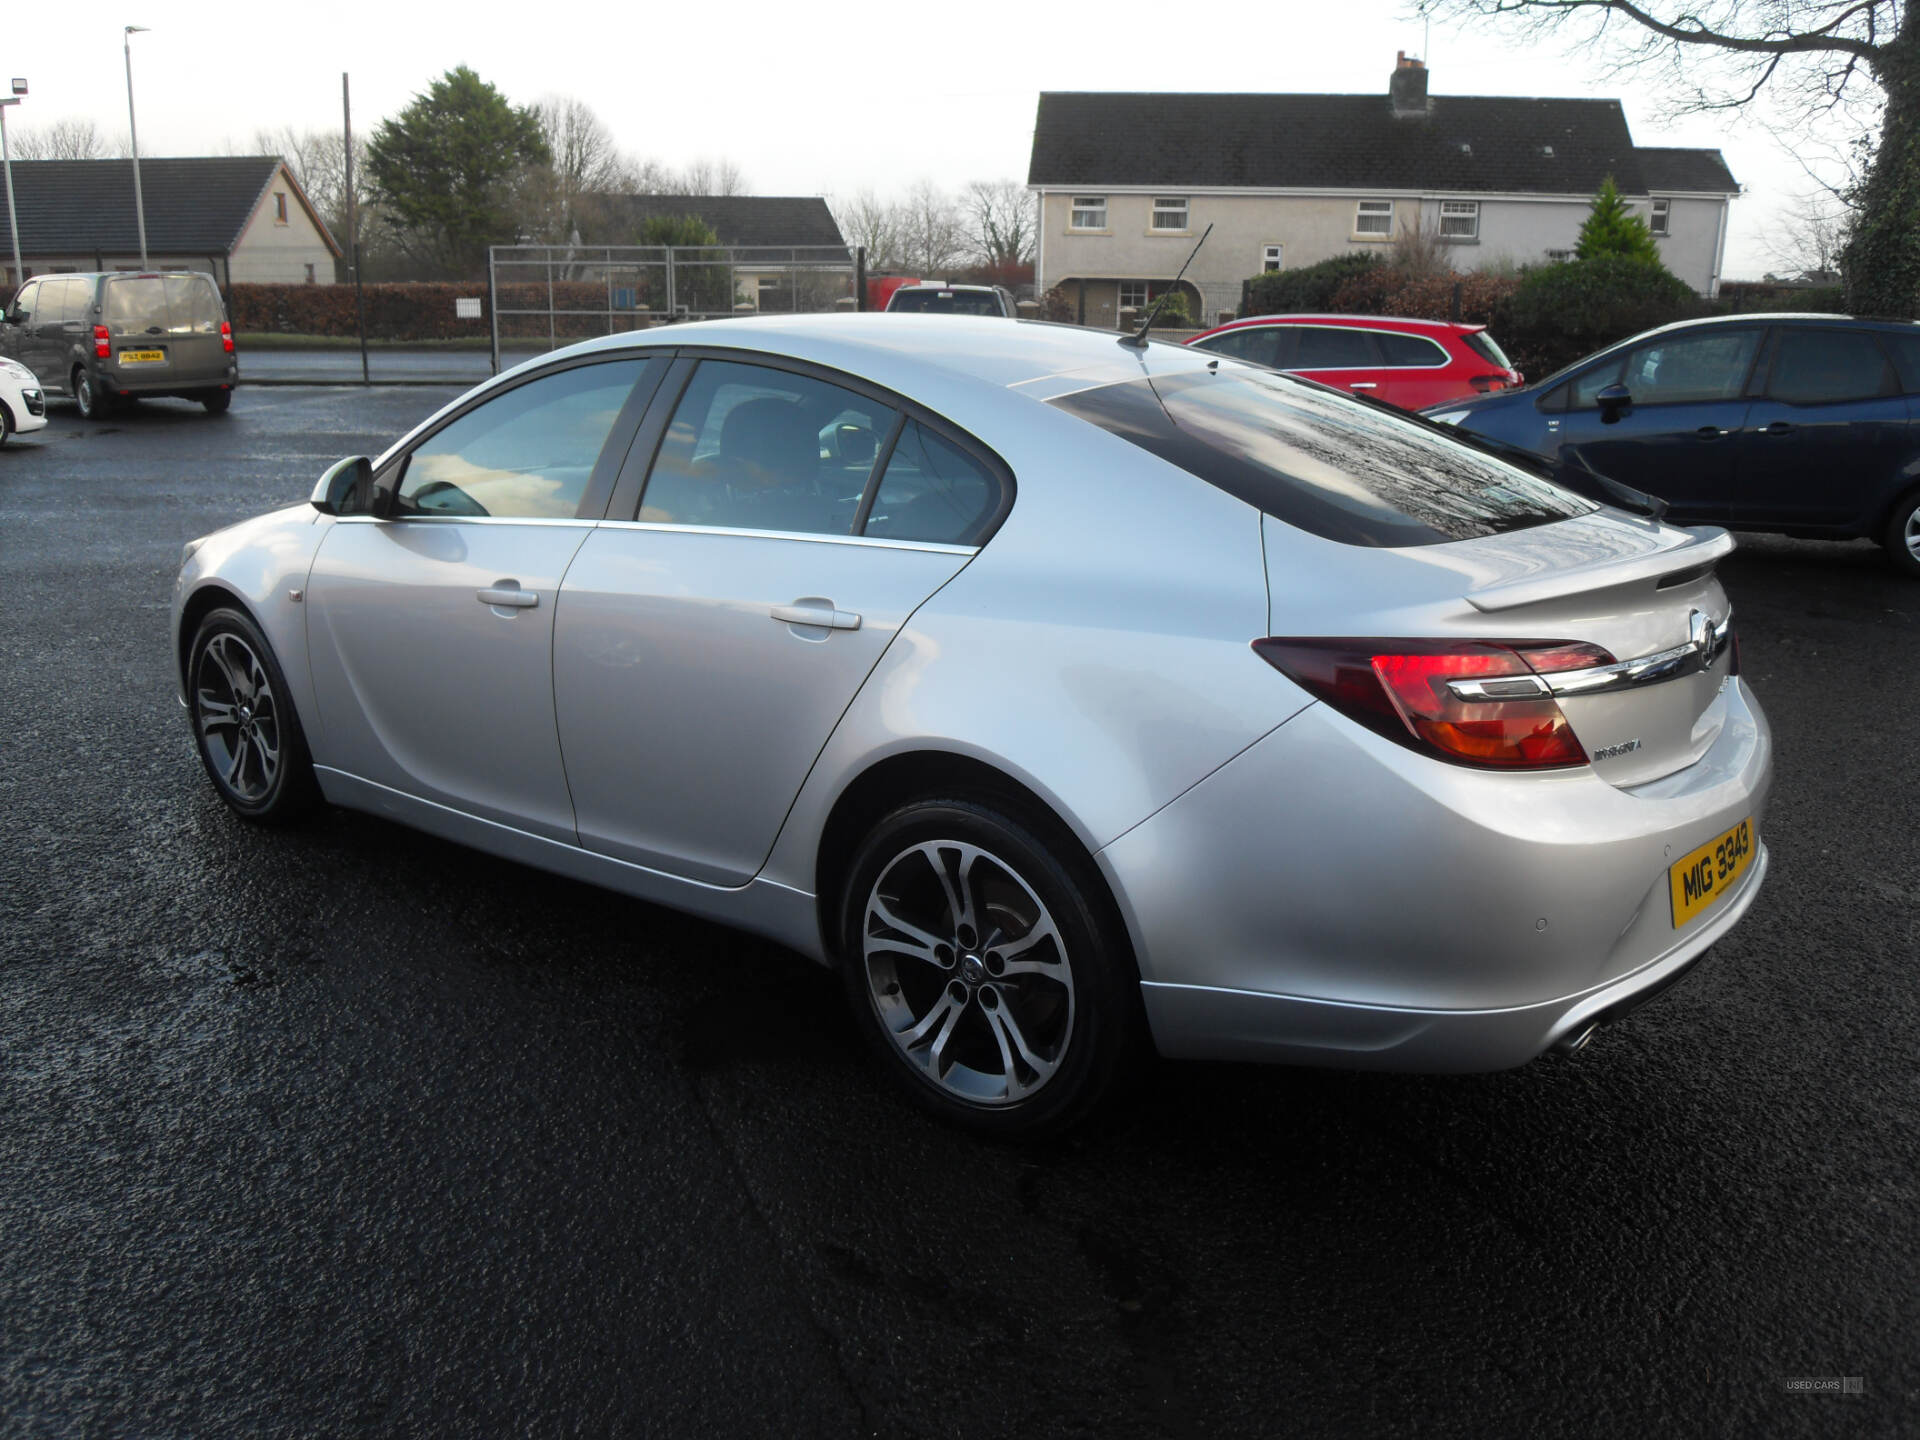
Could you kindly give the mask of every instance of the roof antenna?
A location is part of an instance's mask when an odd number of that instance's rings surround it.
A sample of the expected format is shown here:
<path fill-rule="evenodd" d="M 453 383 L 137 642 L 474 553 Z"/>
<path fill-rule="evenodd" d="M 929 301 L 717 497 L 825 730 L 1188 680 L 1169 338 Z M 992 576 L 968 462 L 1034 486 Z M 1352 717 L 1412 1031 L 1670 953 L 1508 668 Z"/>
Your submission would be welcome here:
<path fill-rule="evenodd" d="M 1150 308 L 1146 317 L 1135 334 L 1120 337 L 1117 343 L 1121 345 L 1144 350 L 1149 330 L 1166 300 L 1178 286 L 1188 268 L 1210 234 L 1213 226 L 1210 222 L 1174 280 Z"/>

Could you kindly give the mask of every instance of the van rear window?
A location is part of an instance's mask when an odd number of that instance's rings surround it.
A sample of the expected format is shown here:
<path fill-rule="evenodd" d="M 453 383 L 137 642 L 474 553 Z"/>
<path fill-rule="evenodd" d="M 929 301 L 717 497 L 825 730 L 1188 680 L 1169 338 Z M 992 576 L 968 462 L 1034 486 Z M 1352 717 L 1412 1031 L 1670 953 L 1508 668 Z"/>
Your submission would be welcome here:
<path fill-rule="evenodd" d="M 106 324 L 114 335 L 165 334 L 217 334 L 222 317 L 219 297 L 210 279 L 197 272 L 108 278 L 103 308 Z"/>
<path fill-rule="evenodd" d="M 1364 547 L 1404 547 L 1473 538 L 1537 525 L 1592 512 L 1596 505 L 1533 475 L 1447 437 L 1439 428 L 1283 374 L 1238 367 L 1130 381 L 1065 395 L 1049 402 L 1180 467 L 1286 523 L 1328 539 Z"/>

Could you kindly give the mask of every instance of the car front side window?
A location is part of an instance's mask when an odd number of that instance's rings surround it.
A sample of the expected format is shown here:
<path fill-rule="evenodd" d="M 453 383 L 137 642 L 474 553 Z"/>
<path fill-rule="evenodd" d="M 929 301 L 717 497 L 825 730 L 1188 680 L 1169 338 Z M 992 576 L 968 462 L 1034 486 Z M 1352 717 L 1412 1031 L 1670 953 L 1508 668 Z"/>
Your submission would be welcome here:
<path fill-rule="evenodd" d="M 586 492 L 597 461 L 645 363 L 633 360 L 575 367 L 540 377 L 493 396 L 428 437 L 408 457 L 395 500 L 395 515 L 419 517 L 551 519 L 574 517 Z"/>

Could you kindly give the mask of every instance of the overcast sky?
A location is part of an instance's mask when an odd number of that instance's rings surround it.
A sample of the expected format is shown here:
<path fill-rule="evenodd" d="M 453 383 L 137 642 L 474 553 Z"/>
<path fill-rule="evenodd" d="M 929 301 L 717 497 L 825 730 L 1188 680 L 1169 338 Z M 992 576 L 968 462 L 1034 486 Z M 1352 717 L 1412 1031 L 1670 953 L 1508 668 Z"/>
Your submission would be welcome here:
<path fill-rule="evenodd" d="M 742 0 L 719 6 L 607 4 L 416 6 L 339 0 L 324 6 L 131 5 L 102 19 L 96 7 L 12 7 L 0 39 L 5 73 L 31 80 L 28 102 L 8 113 L 10 127 L 86 115 L 115 137 L 127 128 L 120 26 L 151 26 L 132 41 L 142 154 L 205 154 L 245 146 L 256 128 L 338 126 L 341 71 L 352 72 L 355 129 L 369 131 L 443 70 L 464 62 L 517 102 L 562 92 L 590 103 L 628 149 L 676 166 L 699 157 L 733 158 L 758 194 L 889 192 L 924 176 L 952 189 L 976 178 L 1024 177 L 1039 90 L 1384 91 L 1397 49 L 1427 54 L 1433 93 L 1621 97 L 1637 143 L 1719 147 L 1748 193 L 1734 203 L 1726 272 L 1736 279 L 1779 267 L 1766 245 L 1779 206 L 1813 186 L 1757 116 L 1665 120 L 1658 83 L 1610 78 L 1597 57 L 1515 47 L 1476 31 L 1435 27 L 1429 37 L 1406 0 L 1209 0 L 1205 5 L 1031 3 L 996 12 L 992 30 L 967 28 L 965 7 L 898 5 L 835 13 Z"/>

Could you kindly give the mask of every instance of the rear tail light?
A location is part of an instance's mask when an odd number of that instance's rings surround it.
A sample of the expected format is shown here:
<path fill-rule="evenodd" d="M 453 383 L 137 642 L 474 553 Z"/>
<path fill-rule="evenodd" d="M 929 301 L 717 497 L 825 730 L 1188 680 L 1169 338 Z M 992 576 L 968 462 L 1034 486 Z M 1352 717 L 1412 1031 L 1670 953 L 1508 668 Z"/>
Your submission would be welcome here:
<path fill-rule="evenodd" d="M 1516 383 L 1509 376 L 1501 374 L 1485 374 L 1469 378 L 1469 382 L 1475 391 L 1482 394 L 1506 389 Z"/>
<path fill-rule="evenodd" d="M 220 334 L 224 351 L 229 354 L 234 352 L 234 344 L 230 322 L 222 321 L 220 325 Z"/>
<path fill-rule="evenodd" d="M 1536 769 L 1586 764 L 1588 758 L 1542 676 L 1614 663 L 1612 655 L 1595 645 L 1549 641 L 1471 642 L 1395 639 L 1267 638 L 1252 642 L 1255 650 L 1289 678 L 1347 717 L 1393 741 L 1455 763 L 1497 769 Z"/>
<path fill-rule="evenodd" d="M 108 328 L 102 325 L 93 325 L 92 330 L 95 357 L 102 359 L 108 358 L 110 351 L 110 334 Z"/>

